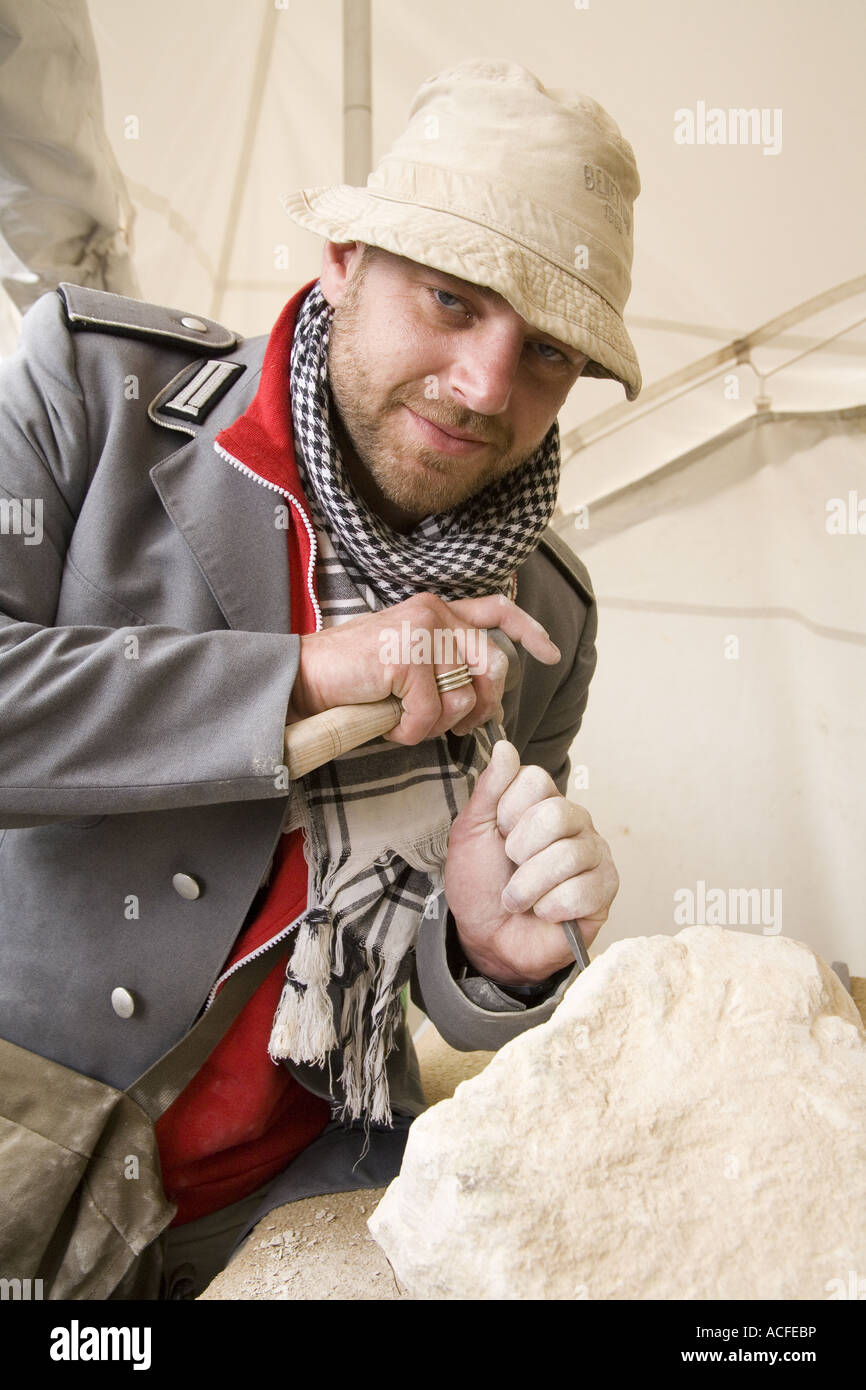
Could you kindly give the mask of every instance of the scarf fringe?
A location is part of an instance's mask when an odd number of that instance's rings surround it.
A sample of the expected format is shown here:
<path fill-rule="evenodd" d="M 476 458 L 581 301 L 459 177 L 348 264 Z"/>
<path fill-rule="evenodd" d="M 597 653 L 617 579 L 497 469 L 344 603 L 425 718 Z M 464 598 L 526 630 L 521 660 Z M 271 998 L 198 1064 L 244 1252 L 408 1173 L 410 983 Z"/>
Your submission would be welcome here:
<path fill-rule="evenodd" d="M 342 933 L 334 933 L 318 912 L 316 921 L 305 920 L 299 927 L 297 940 L 288 968 L 289 972 L 274 1019 L 269 1048 L 272 1059 L 323 1065 L 333 1049 L 342 1048 L 343 1065 L 340 1079 L 344 1100 L 336 1112 L 341 1120 L 364 1119 L 365 1127 L 372 1123 L 392 1124 L 392 1115 L 386 1061 L 394 1046 L 402 1015 L 401 986 L 385 982 L 386 962 L 367 956 L 366 968 L 342 991 L 338 1036 L 334 1023 L 334 1008 L 327 989 L 331 939 L 340 938 L 339 950 L 342 955 Z"/>
<path fill-rule="evenodd" d="M 433 889 L 437 891 L 444 886 L 444 866 L 447 855 L 451 829 L 450 825 L 418 842 L 402 843 L 398 842 L 391 848 L 397 853 L 413 868 L 428 875 Z"/>
<path fill-rule="evenodd" d="M 383 967 L 380 962 L 371 976 L 367 971 L 357 979 L 346 993 L 349 998 L 344 1001 L 344 1015 L 352 1024 L 343 1038 L 343 1068 L 340 1079 L 345 1098 L 339 1118 L 357 1118 L 363 1113 L 366 1123 L 393 1123 L 386 1063 L 394 1044 L 397 1030 L 402 1018 L 402 1006 L 399 989 L 382 984 Z M 369 1001 L 371 991 L 373 995 L 371 1008 Z"/>
<path fill-rule="evenodd" d="M 333 1009 L 328 990 L 330 978 L 330 930 L 317 911 L 312 920 L 309 915 L 299 926 L 295 945 L 288 967 L 287 978 L 275 1015 L 269 1046 L 269 1055 L 275 1060 L 287 1057 L 294 1061 L 322 1065 L 331 1049 L 338 1045 L 334 1024 Z"/>

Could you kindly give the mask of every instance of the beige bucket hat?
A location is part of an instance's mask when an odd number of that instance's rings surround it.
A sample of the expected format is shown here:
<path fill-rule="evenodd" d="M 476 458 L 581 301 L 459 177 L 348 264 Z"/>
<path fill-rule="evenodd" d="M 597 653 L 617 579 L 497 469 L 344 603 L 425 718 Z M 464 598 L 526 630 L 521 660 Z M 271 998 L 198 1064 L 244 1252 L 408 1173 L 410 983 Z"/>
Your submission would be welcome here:
<path fill-rule="evenodd" d="M 642 383 L 637 357 L 621 316 L 630 292 L 633 249 L 633 203 L 641 188 L 633 151 L 605 110 L 589 96 L 546 89 L 530 71 L 515 63 L 468 60 L 423 82 L 413 99 L 408 126 L 372 172 L 364 189 L 345 185 L 301 190 L 282 197 L 283 208 L 295 222 L 336 242 L 361 241 L 496 291 L 532 326 L 589 355 L 583 374 L 621 381 L 629 400 L 636 398 Z"/>

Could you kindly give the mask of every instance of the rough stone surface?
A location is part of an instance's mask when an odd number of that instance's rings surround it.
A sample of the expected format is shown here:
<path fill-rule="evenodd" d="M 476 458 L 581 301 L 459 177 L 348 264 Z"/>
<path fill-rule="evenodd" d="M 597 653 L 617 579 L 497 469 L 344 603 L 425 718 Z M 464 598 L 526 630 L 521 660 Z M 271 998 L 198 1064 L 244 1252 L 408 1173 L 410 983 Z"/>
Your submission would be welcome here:
<path fill-rule="evenodd" d="M 500 1049 L 486 1069 L 418 1118 L 411 1130 L 403 1167 L 368 1223 L 402 1284 L 415 1298 L 672 1299 L 827 1299 L 856 1272 L 866 1276 L 866 1033 L 854 1002 L 826 963 L 796 941 L 699 926 L 668 936 L 631 939 L 611 945 L 574 983 L 551 1020 Z"/>

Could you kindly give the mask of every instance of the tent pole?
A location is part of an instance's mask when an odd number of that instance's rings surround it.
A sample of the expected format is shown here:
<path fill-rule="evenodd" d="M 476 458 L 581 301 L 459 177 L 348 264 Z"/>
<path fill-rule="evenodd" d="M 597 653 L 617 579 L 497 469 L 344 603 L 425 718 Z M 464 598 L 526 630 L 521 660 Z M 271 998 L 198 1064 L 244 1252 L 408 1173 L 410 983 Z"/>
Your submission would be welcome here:
<path fill-rule="evenodd" d="M 343 0 L 343 175 L 345 183 L 356 186 L 364 185 L 371 168 L 372 156 L 371 77 L 371 0 Z"/>

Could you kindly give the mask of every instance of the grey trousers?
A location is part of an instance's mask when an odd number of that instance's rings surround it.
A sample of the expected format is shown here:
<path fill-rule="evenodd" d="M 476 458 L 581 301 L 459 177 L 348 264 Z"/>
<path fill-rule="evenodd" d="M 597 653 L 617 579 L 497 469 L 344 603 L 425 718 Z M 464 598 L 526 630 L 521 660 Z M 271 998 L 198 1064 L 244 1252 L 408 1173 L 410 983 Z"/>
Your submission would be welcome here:
<path fill-rule="evenodd" d="M 311 1196 L 385 1186 L 399 1173 L 412 1116 L 394 1114 L 392 1127 L 371 1125 L 365 1154 L 363 1125 L 358 1121 L 350 1127 L 332 1120 L 317 1139 L 300 1153 L 280 1174 L 242 1200 L 195 1221 L 168 1230 L 138 1259 L 111 1298 L 115 1300 L 190 1300 L 196 1298 L 240 1250 L 259 1221 L 273 1208 Z"/>

